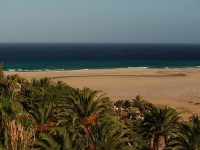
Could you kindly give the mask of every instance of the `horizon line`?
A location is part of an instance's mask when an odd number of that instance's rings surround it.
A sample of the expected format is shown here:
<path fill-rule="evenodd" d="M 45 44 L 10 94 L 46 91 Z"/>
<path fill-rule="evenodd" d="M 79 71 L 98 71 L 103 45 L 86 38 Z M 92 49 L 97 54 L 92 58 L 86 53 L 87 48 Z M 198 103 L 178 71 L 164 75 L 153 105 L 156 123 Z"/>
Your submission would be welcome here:
<path fill-rule="evenodd" d="M 180 43 L 182 42 L 178 43 L 167 42 L 165 43 L 166 42 L 161 43 L 157 42 L 159 43 L 149 42 L 136 42 L 138 43 L 130 42 L 0 42 L 0 44 L 175 44 L 190 45 L 188 44 L 193 45 L 199 45 L 200 43 Z"/>

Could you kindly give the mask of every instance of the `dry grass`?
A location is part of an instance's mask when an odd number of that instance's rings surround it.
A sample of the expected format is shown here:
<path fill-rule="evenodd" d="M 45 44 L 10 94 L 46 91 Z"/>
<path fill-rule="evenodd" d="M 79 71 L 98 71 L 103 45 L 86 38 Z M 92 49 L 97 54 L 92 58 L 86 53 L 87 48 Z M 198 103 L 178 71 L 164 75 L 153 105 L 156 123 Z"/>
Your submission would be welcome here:
<path fill-rule="evenodd" d="M 31 128 L 27 128 L 25 127 L 20 123 L 14 120 L 13 120 L 8 123 L 8 128 L 10 132 L 11 148 L 13 150 L 20 150 L 18 149 L 25 150 L 32 149 L 32 144 L 34 143 L 35 139 L 35 129 L 30 127 Z"/>

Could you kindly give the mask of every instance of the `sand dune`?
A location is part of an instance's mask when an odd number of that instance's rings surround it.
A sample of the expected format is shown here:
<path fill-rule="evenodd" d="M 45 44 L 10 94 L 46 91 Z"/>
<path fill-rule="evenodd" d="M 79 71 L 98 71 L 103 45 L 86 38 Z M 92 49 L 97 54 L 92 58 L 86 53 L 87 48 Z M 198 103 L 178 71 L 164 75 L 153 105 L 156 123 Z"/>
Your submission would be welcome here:
<path fill-rule="evenodd" d="M 169 106 L 175 108 L 182 113 L 183 118 L 188 118 L 192 113 L 196 113 L 200 114 L 200 69 L 196 68 L 172 69 L 143 69 L 113 69 L 91 70 L 58 71 L 34 72 L 17 72 L 17 74 L 30 80 L 33 77 L 37 78 L 48 77 L 54 80 L 61 80 L 73 87 L 79 88 L 88 87 L 98 90 L 103 90 L 103 92 L 108 93 L 108 96 L 114 101 L 121 99 L 133 99 L 136 95 L 140 95 L 146 100 L 156 105 L 161 106 Z M 5 75 L 12 74 L 16 74 L 16 72 L 6 72 Z"/>

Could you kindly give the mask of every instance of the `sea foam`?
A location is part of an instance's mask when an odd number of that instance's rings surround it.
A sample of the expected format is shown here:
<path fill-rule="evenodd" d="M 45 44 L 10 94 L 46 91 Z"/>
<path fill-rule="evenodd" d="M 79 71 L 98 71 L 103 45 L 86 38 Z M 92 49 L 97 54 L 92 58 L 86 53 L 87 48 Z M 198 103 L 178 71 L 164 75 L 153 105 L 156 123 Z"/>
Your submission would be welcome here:
<path fill-rule="evenodd" d="M 128 69 L 148 69 L 148 67 L 128 67 Z"/>

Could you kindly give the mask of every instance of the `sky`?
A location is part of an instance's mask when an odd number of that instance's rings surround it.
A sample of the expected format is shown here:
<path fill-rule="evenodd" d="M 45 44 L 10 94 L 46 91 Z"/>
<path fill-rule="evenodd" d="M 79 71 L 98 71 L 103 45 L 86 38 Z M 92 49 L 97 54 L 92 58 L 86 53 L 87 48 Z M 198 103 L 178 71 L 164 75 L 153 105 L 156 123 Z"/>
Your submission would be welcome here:
<path fill-rule="evenodd" d="M 0 43 L 79 43 L 200 43 L 200 0 L 0 0 Z"/>

